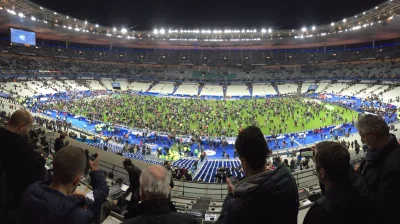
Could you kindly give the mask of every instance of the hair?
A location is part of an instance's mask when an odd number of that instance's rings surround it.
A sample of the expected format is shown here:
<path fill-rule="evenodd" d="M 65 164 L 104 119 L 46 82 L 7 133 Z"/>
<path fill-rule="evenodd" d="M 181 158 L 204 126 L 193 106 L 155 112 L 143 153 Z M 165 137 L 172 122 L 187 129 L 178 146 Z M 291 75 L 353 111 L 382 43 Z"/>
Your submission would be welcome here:
<path fill-rule="evenodd" d="M 326 142 L 321 142 L 316 145 L 315 162 L 317 171 L 318 169 L 323 168 L 325 172 L 327 178 L 330 182 L 334 183 L 343 177 L 347 175 L 350 167 L 350 155 L 347 149 L 340 144 L 336 142 L 330 141 L 324 141 Z"/>
<path fill-rule="evenodd" d="M 359 119 L 356 126 L 359 131 L 361 130 L 366 133 L 374 132 L 374 134 L 381 137 L 390 135 L 389 134 L 389 127 L 385 121 L 385 120 L 378 116 L 374 115 L 368 114 Z"/>
<path fill-rule="evenodd" d="M 21 109 L 16 111 L 11 115 L 11 117 L 8 123 L 10 126 L 14 126 L 14 127 L 18 126 L 22 124 L 29 124 L 33 123 L 33 118 L 31 114 L 26 110 L 25 109 Z"/>
<path fill-rule="evenodd" d="M 167 161 L 164 161 L 164 166 L 168 165 L 169 161 L 165 160 Z"/>
<path fill-rule="evenodd" d="M 171 173 L 167 171 L 165 167 L 158 165 L 151 165 L 143 170 L 140 177 L 140 185 L 145 198 L 149 199 L 164 198 L 168 198 L 170 191 L 169 187 L 171 180 Z"/>
<path fill-rule="evenodd" d="M 67 184 L 71 183 L 76 176 L 82 175 L 84 171 L 87 164 L 85 151 L 81 148 L 73 146 L 67 146 L 59 150 L 55 155 L 53 163 L 53 179 L 56 183 L 61 184 Z"/>
<path fill-rule="evenodd" d="M 249 126 L 241 131 L 238 136 L 235 143 L 235 147 L 239 157 L 246 159 L 246 160 L 251 168 L 260 169 L 265 165 L 266 159 L 271 152 L 268 147 L 268 145 L 262 132 L 258 127 L 253 126 Z"/>
<path fill-rule="evenodd" d="M 133 166 L 133 165 L 132 161 L 128 158 L 127 158 L 123 161 L 123 165 L 126 166 Z"/>

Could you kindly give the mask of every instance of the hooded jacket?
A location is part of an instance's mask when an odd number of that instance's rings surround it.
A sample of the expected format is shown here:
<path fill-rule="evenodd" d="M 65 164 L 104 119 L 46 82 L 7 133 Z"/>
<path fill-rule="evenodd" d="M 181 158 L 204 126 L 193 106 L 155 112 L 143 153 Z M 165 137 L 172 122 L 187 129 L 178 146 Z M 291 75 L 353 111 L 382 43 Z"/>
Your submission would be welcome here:
<path fill-rule="evenodd" d="M 281 165 L 274 170 L 257 174 L 246 178 L 236 184 L 234 194 L 234 196 L 229 195 L 225 198 L 221 215 L 217 223 L 231 224 L 248 223 L 258 223 L 263 222 L 260 220 L 267 220 L 271 223 L 275 223 L 296 224 L 299 205 L 298 192 L 297 186 L 293 177 L 285 166 Z"/>
<path fill-rule="evenodd" d="M 24 191 L 34 182 L 43 180 L 45 172 L 45 168 L 43 162 L 39 159 L 37 154 L 32 147 L 24 137 L 20 135 L 3 128 L 0 128 L 0 166 L 5 175 L 5 180 L 0 180 L 1 184 L 5 184 L 5 203 L 6 209 L 11 210 L 15 210 L 19 208 L 19 202 Z"/>
<path fill-rule="evenodd" d="M 86 199 L 82 197 L 70 196 L 66 196 L 60 192 L 50 188 L 48 183 L 42 182 L 38 182 L 31 185 L 24 194 L 21 203 L 21 223 L 28 224 L 86 224 L 90 223 L 96 213 L 106 199 L 108 195 L 109 190 L 105 181 L 103 172 L 99 170 L 100 171 L 92 171 L 90 175 L 93 188 L 94 202 L 88 206 L 86 210 Z"/>

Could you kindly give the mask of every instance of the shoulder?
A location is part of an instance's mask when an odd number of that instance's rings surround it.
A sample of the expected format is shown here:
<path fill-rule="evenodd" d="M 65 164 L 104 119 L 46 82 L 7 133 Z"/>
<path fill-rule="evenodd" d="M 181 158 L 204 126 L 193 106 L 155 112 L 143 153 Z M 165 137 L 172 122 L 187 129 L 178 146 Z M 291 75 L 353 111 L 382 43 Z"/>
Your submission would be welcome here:
<path fill-rule="evenodd" d="M 78 207 L 77 207 L 71 211 L 70 215 L 67 215 L 68 218 L 66 219 L 64 223 L 78 224 L 88 224 L 93 217 L 93 214 L 89 211 L 91 210 L 86 210 L 82 208 Z"/>
<path fill-rule="evenodd" d="M 327 217 L 326 212 L 324 209 L 324 200 L 322 200 L 320 199 L 311 206 L 306 215 L 303 223 L 306 224 L 308 224 L 327 223 L 325 219 Z"/>

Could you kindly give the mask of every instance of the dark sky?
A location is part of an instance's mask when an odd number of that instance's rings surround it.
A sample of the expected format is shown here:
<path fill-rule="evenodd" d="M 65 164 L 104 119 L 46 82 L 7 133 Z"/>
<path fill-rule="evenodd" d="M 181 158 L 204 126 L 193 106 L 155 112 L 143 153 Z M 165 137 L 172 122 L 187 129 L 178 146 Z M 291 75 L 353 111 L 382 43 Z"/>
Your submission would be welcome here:
<path fill-rule="evenodd" d="M 197 28 L 202 29 L 226 28 L 262 28 L 299 29 L 304 26 L 310 26 L 337 21 L 368 9 L 384 1 L 381 0 L 257 0 L 190 0 L 79 0 L 32 0 L 36 3 L 45 7 L 70 16 L 107 26 L 125 27 L 137 30 L 149 30 L 155 28 L 185 28 L 192 29 Z"/>

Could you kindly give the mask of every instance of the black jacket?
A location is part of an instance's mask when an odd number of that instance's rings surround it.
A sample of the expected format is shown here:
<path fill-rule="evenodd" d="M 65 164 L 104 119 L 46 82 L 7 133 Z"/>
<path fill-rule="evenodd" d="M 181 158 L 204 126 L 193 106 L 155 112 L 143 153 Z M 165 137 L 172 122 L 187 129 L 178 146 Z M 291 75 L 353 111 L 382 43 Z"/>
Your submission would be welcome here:
<path fill-rule="evenodd" d="M 6 205 L 7 209 L 18 209 L 20 200 L 23 193 L 31 184 L 37 181 L 43 180 L 45 172 L 42 159 L 38 159 L 39 157 L 32 147 L 25 138 L 4 128 L 0 128 L 0 164 L 5 175 L 6 193 Z"/>
<path fill-rule="evenodd" d="M 369 224 L 375 223 L 372 216 L 373 212 L 372 203 L 368 197 L 362 197 L 359 190 L 354 186 L 354 182 L 357 178 L 357 176 L 352 167 L 349 172 L 349 176 L 345 177 L 333 186 L 331 189 L 327 190 L 325 196 L 316 201 L 309 210 L 302 224 L 352 224 L 356 223 Z"/>
<path fill-rule="evenodd" d="M 57 152 L 64 146 L 64 142 L 59 138 L 58 138 L 55 140 L 54 147 L 55 152 Z"/>
<path fill-rule="evenodd" d="M 133 195 L 139 187 L 140 185 L 139 179 L 141 174 L 141 170 L 137 167 L 135 166 L 131 166 L 128 170 L 130 185 L 129 183 L 129 188 L 127 189 L 126 194 L 127 195 L 130 193 L 132 193 L 132 197 L 133 199 Z"/>
<path fill-rule="evenodd" d="M 297 186 L 293 177 L 285 166 L 281 165 L 274 170 L 257 174 L 246 178 L 236 184 L 235 189 L 234 196 L 228 195 L 225 199 L 221 213 L 221 215 L 217 223 L 229 224 L 260 223 L 264 220 L 268 220 L 268 223 L 275 223 L 296 224 L 299 205 L 298 192 Z"/>
<path fill-rule="evenodd" d="M 144 201 L 138 205 L 137 209 L 135 212 L 134 218 L 128 220 L 123 223 L 125 224 L 195 224 L 196 222 L 192 216 L 188 214 L 179 213 L 171 211 L 170 204 L 171 203 L 169 199 L 156 199 L 154 200 L 148 200 Z"/>
<path fill-rule="evenodd" d="M 375 214 L 377 215 L 380 222 L 385 223 L 392 223 L 398 219 L 397 215 L 400 210 L 400 146 L 395 136 L 391 135 L 389 142 L 386 146 L 375 151 L 369 151 L 366 156 L 366 160 L 359 169 L 361 176 L 359 179 L 358 187 L 363 190 L 363 195 L 369 195 L 373 202 L 375 210 Z"/>
<path fill-rule="evenodd" d="M 87 210 L 82 208 L 86 203 L 85 199 L 81 197 L 71 196 L 66 196 L 60 192 L 50 188 L 48 182 L 38 182 L 31 185 L 24 194 L 21 203 L 21 223 L 28 224 L 89 224 L 93 218 L 94 214 L 98 213 L 102 203 L 106 200 L 109 190 L 105 181 L 103 172 L 99 170 L 100 171 L 92 171 L 90 174 L 93 190 L 94 202 L 88 206 Z"/>

